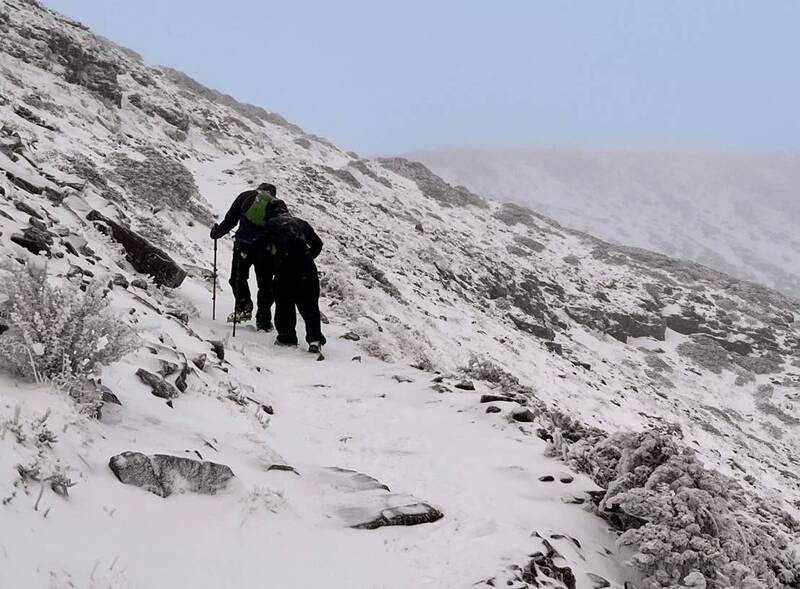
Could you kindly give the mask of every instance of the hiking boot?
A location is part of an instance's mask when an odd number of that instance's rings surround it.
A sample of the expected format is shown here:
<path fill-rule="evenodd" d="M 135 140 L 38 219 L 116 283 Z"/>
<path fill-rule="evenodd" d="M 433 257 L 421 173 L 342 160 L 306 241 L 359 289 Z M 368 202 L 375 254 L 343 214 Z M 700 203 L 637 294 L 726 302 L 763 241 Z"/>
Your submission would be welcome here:
<path fill-rule="evenodd" d="M 298 344 L 297 341 L 289 341 L 283 340 L 279 337 L 275 339 L 274 345 L 282 347 L 297 347 Z"/>
<path fill-rule="evenodd" d="M 232 313 L 227 317 L 227 322 L 232 323 L 242 323 L 249 322 L 252 318 L 252 310 L 246 310 Z"/>
<path fill-rule="evenodd" d="M 311 353 L 316 353 L 316 354 L 320 353 L 322 345 L 320 342 L 310 342 L 308 345 L 308 352 Z"/>
<path fill-rule="evenodd" d="M 268 333 L 273 331 L 273 326 L 270 322 L 266 324 L 257 324 L 257 331 Z"/>

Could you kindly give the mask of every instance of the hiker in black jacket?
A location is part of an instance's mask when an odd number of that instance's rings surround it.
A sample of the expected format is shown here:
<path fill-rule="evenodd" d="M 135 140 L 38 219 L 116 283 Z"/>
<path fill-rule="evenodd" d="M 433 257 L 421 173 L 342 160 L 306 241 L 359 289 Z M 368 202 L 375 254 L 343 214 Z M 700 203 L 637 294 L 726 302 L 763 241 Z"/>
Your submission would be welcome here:
<path fill-rule="evenodd" d="M 262 183 L 254 190 L 245 191 L 236 198 L 222 222 L 212 227 L 210 237 L 215 240 L 221 238 L 238 225 L 234 240 L 234 247 L 231 274 L 229 282 L 235 297 L 235 310 L 228 318 L 229 322 L 246 322 L 252 319 L 253 304 L 249 286 L 250 267 L 254 268 L 258 286 L 256 324 L 258 330 L 272 331 L 271 307 L 274 300 L 272 285 L 274 272 L 272 256 L 264 248 L 263 244 L 256 243 L 259 238 L 263 238 L 266 222 L 266 210 L 268 205 L 276 196 L 276 187 L 268 183 Z"/>
<path fill-rule="evenodd" d="M 265 237 L 273 254 L 275 274 L 274 288 L 276 305 L 275 316 L 275 326 L 278 334 L 276 344 L 291 346 L 297 345 L 298 341 L 295 329 L 296 323 L 296 308 L 300 313 L 306 326 L 306 339 L 310 352 L 318 353 L 326 341 L 321 331 L 321 317 L 319 307 L 320 284 L 315 259 L 321 252 L 323 243 L 312 227 L 305 221 L 291 215 L 282 199 L 273 199 L 267 207 L 267 219 Z"/>

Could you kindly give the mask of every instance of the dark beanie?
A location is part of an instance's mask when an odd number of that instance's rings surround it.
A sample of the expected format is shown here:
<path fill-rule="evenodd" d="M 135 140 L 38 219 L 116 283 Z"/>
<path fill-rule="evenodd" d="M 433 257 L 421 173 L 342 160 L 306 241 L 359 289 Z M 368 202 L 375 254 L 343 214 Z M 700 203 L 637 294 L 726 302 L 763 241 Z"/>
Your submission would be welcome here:
<path fill-rule="evenodd" d="M 274 197 L 276 196 L 277 192 L 276 186 L 270 183 L 262 183 L 256 188 L 260 192 L 267 192 Z"/>
<path fill-rule="evenodd" d="M 267 206 L 266 212 L 268 219 L 282 214 L 289 214 L 288 208 L 286 204 L 283 200 L 277 199 L 273 199 Z"/>

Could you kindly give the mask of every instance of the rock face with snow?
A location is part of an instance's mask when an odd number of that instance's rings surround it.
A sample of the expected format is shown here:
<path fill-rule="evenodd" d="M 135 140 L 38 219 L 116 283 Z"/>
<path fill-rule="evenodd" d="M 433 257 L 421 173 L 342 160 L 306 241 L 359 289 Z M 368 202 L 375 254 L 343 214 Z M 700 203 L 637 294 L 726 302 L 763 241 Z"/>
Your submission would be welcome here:
<path fill-rule="evenodd" d="M 159 586 L 171 571 L 171 585 L 222 586 L 235 577 L 243 587 L 263 584 L 265 567 L 278 586 L 313 585 L 321 565 L 349 586 L 420 586 L 471 586 L 483 580 L 520 586 L 573 576 L 581 588 L 606 579 L 620 585 L 633 578 L 604 521 L 579 507 L 585 491 L 596 493 L 598 511 L 610 484 L 620 500 L 614 521 L 636 522 L 665 475 L 683 474 L 669 456 L 692 471 L 671 481 L 690 496 L 707 496 L 693 485 L 703 472 L 727 502 L 702 506 L 720 521 L 735 522 L 756 539 L 730 570 L 752 570 L 771 589 L 800 579 L 789 554 L 799 512 L 800 307 L 795 299 L 694 263 L 605 242 L 519 205 L 502 204 L 450 184 L 420 164 L 401 159 L 363 160 L 259 107 L 247 105 L 167 68 L 149 68 L 131 53 L 31 1 L 5 0 L 0 6 L 0 258 L 15 267 L 43 262 L 11 236 L 40 230 L 52 283 L 99 288 L 120 320 L 137 330 L 143 346 L 99 374 L 121 403 L 104 405 L 100 422 L 81 417 L 66 395 L 0 374 L 0 523 L 22 541 L 3 545 L 15 567 L 0 567 L 0 585 Z M 273 347 L 267 336 L 244 324 L 233 339 L 222 319 L 233 305 L 226 286 L 231 240 L 219 240 L 216 321 L 212 321 L 212 250 L 207 226 L 243 189 L 271 180 L 295 213 L 311 222 L 326 243 L 319 261 L 328 339 L 325 362 Z M 143 449 L 110 460 L 119 479 L 159 495 L 227 490 L 203 501 L 204 517 L 197 517 L 197 500 L 156 501 L 147 514 L 121 497 L 133 495 L 104 473 L 109 454 L 131 447 Z M 41 546 L 68 546 L 78 521 L 88 530 L 83 548 L 66 559 Z M 616 433 L 632 429 L 657 432 L 649 442 L 618 448 Z M 187 564 L 213 560 L 235 544 L 237 566 L 194 567 Z M 708 526 L 702 541 L 725 547 L 729 526 Z M 103 497 L 103 501 L 53 501 L 45 483 L 79 497 Z M 653 466 L 645 489 L 625 467 Z M 656 444 L 668 439 L 671 455 L 638 456 Z M 208 520 L 222 522 L 212 545 L 205 542 Z M 384 526 L 380 541 L 350 528 Z M 663 563 L 659 556 L 643 555 L 642 562 Z M 639 537 L 662 532 L 644 525 Z M 148 539 L 127 551 L 129 538 Z M 162 394 L 148 395 L 138 379 Z"/>
<path fill-rule="evenodd" d="M 109 467 L 122 483 L 137 486 L 157 495 L 165 498 L 177 492 L 190 492 L 200 494 L 212 495 L 225 488 L 234 475 L 230 467 L 220 464 L 194 460 L 189 458 L 158 454 L 150 456 L 135 452 L 125 452 L 109 459 Z"/>

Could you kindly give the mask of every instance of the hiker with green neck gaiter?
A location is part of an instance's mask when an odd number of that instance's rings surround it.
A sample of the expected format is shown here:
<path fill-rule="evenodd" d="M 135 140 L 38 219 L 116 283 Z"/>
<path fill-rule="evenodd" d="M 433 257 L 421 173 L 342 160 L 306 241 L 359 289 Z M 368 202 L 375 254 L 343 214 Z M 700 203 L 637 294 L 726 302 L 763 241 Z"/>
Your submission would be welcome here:
<path fill-rule="evenodd" d="M 228 322 L 246 322 L 252 320 L 253 306 L 249 285 L 250 267 L 254 269 L 258 286 L 256 322 L 257 330 L 272 331 L 272 319 L 271 308 L 274 301 L 272 286 L 274 272 L 272 258 L 264 248 L 263 241 L 267 206 L 276 196 L 276 187 L 269 183 L 262 183 L 256 189 L 243 192 L 235 200 L 222 221 L 212 227 L 211 238 L 217 240 L 239 225 L 234 237 L 234 247 L 230 283 L 236 300 L 235 311 L 228 318 Z"/>

